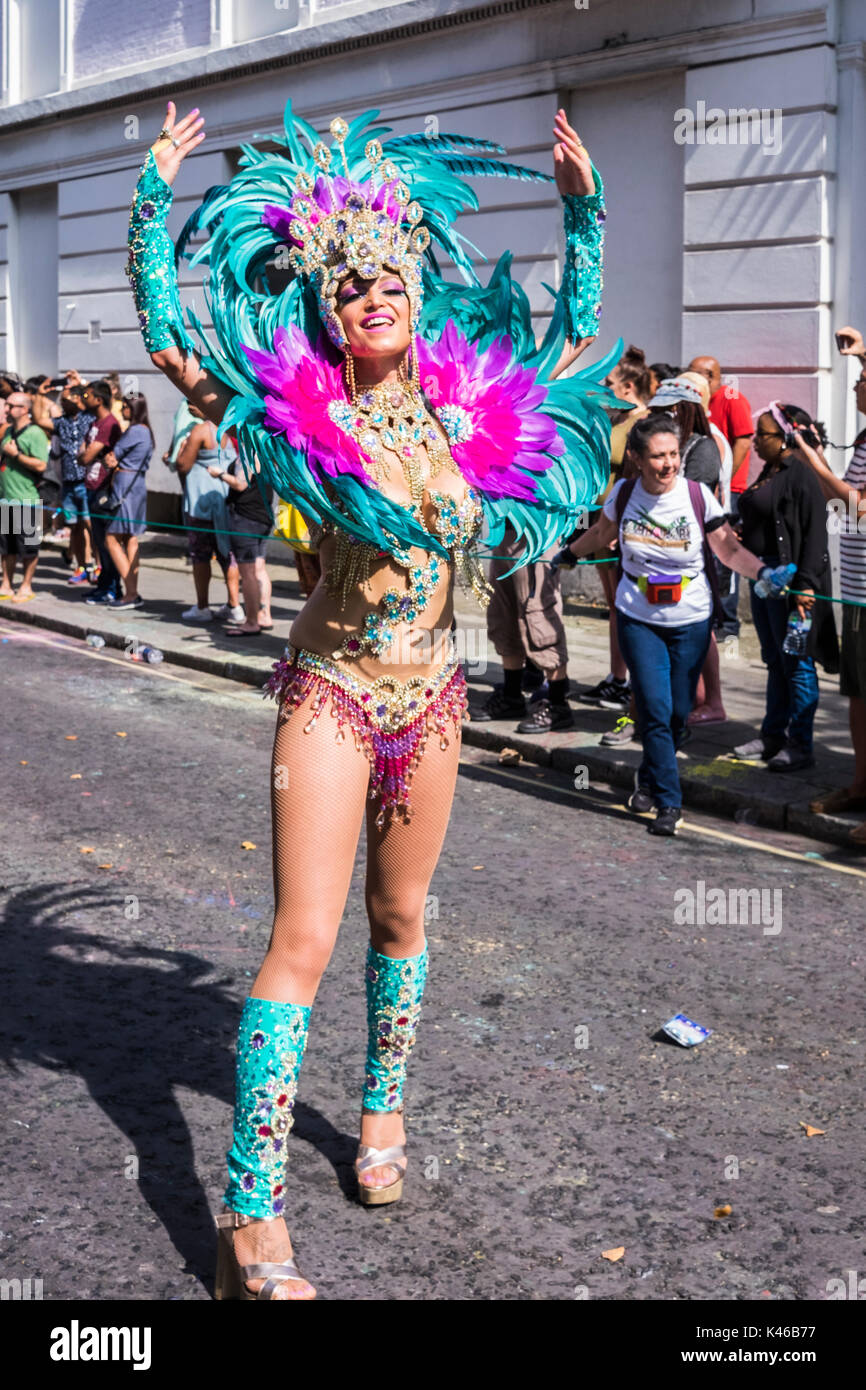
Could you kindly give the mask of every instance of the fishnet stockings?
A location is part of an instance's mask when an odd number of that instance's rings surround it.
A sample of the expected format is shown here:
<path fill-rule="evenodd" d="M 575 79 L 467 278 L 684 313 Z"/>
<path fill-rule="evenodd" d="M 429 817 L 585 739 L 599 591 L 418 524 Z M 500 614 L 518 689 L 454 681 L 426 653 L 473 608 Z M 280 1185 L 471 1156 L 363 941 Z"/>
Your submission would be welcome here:
<path fill-rule="evenodd" d="M 367 815 L 366 902 L 373 948 L 396 959 L 416 955 L 423 951 L 426 896 L 447 829 L 458 769 L 460 738 L 449 728 L 447 749 L 440 749 L 439 734 L 431 732 L 409 794 L 414 813 L 408 824 L 391 815 L 381 831 L 374 826 L 379 802 L 368 802 L 369 764 L 363 751 L 356 749 L 350 729 L 341 743 L 337 741 L 337 726 L 327 705 L 308 734 L 303 731 L 310 718 L 311 694 L 294 712 L 278 714 L 272 769 L 273 862 L 275 913 L 271 941 L 251 994 L 272 1001 L 311 1005 L 333 949 L 348 894 L 362 822 Z"/>

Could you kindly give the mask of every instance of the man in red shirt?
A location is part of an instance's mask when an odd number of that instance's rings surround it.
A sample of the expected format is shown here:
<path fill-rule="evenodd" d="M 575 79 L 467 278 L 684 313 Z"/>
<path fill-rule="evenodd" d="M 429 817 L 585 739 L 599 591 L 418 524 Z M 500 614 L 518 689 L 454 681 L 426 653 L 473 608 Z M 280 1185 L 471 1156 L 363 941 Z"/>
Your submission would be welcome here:
<path fill-rule="evenodd" d="M 704 375 L 710 387 L 709 420 L 721 430 L 731 447 L 733 455 L 733 468 L 730 488 L 731 494 L 730 515 L 737 518 L 739 497 L 748 485 L 750 452 L 754 426 L 750 404 L 735 386 L 722 384 L 720 363 L 712 356 L 697 356 L 689 363 L 689 370 Z M 737 614 L 739 595 L 739 575 L 719 565 L 720 588 L 726 620 L 722 630 L 725 635 L 738 635 L 739 621 Z"/>
<path fill-rule="evenodd" d="M 110 408 L 112 399 L 111 389 L 105 381 L 99 380 L 87 385 L 84 389 L 85 408 L 96 417 L 80 459 L 86 467 L 85 483 L 93 496 L 104 481 L 100 463 L 105 454 L 110 452 L 122 432 L 120 426 Z M 107 550 L 105 536 L 110 518 L 100 516 L 91 495 L 90 512 L 93 542 L 99 558 L 100 571 L 96 589 L 86 601 L 110 605 L 115 600 L 120 600 L 123 594 L 120 576 Z"/>

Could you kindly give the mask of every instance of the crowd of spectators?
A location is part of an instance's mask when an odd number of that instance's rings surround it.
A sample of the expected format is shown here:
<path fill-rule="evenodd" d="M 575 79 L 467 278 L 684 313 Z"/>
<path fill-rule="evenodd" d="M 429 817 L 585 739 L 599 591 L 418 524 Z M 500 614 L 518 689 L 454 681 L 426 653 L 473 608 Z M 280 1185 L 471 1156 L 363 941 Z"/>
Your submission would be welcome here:
<path fill-rule="evenodd" d="M 65 544 L 64 554 L 73 568 L 66 584 L 81 591 L 84 603 L 124 610 L 144 608 L 147 600 L 139 591 L 140 539 L 147 529 L 147 481 L 155 444 L 145 396 L 137 390 L 123 394 L 117 372 L 87 383 L 72 369 L 56 379 L 41 374 L 26 381 L 0 372 L 0 549 L 3 569 L 0 600 L 23 604 L 37 597 L 33 584 L 42 539 L 48 531 Z M 176 413 L 172 440 L 162 459 L 183 484 L 183 509 L 196 601 L 180 615 L 189 622 L 208 623 L 223 618 L 228 637 L 251 637 L 273 627 L 270 606 L 271 586 L 264 559 L 266 541 L 273 529 L 273 502 L 245 477 L 234 437 L 222 435 L 183 399 Z M 226 584 L 226 601 L 220 608 L 210 608 L 211 557 L 217 558 Z"/>
<path fill-rule="evenodd" d="M 674 834 L 681 817 L 675 755 L 697 725 L 725 723 L 718 642 L 739 640 L 739 577 L 747 575 L 752 619 L 767 673 L 765 715 L 755 737 L 731 749 L 736 758 L 762 763 L 773 773 L 792 773 L 814 765 L 813 730 L 819 695 L 816 661 L 830 674 L 841 671 L 841 690 L 849 698 L 856 771 L 849 787 L 812 802 L 814 812 L 866 809 L 866 621 L 860 622 L 866 596 L 866 429 L 856 437 L 850 467 L 841 479 L 829 464 L 825 429 L 798 404 L 773 401 L 756 413 L 735 380 L 724 380 L 717 358 L 698 354 L 683 370 L 665 362 L 647 363 L 644 352 L 631 345 L 605 382 L 623 404 L 612 413 L 610 483 L 564 548 L 548 559 L 546 584 L 532 583 L 523 602 L 516 584 L 509 604 L 491 604 L 487 631 L 504 664 L 505 679 L 472 718 L 518 717 L 519 732 L 541 733 L 574 727 L 565 671 L 559 568 L 580 557 L 596 563 L 610 612 L 610 672 L 577 699 L 619 712 L 615 725 L 600 738 L 606 747 L 642 742 L 644 758 L 630 805 L 639 814 L 655 813 L 655 833 Z M 840 532 L 842 588 L 841 656 L 834 617 L 827 502 Z M 866 347 L 859 331 L 845 327 L 836 334 L 840 353 L 859 358 L 863 370 L 855 388 L 858 409 L 866 416 Z M 758 580 L 758 573 L 789 574 L 786 592 Z M 852 836 L 866 846 L 866 822 Z"/>
<path fill-rule="evenodd" d="M 612 413 L 610 482 L 563 551 L 502 580 L 511 559 L 494 560 L 495 598 L 488 611 L 489 636 L 504 665 L 505 679 L 472 719 L 517 718 L 520 732 L 542 733 L 573 728 L 559 569 L 582 554 L 596 562 L 610 613 L 610 671 L 578 699 L 618 713 L 601 740 L 607 747 L 642 741 L 645 755 L 633 800 L 639 813 L 654 809 L 662 833 L 674 833 L 678 816 L 675 754 L 695 725 L 725 722 L 718 642 L 739 637 L 739 574 L 749 577 L 751 614 L 767 673 L 765 716 L 754 738 L 733 748 L 733 754 L 784 774 L 814 765 L 813 730 L 819 695 L 816 661 L 828 672 L 841 671 L 841 690 L 848 697 L 855 766 L 851 785 L 812 803 L 817 812 L 866 809 L 866 591 L 866 429 L 854 441 L 852 462 L 842 478 L 829 465 L 824 427 L 796 403 L 770 402 L 758 413 L 711 355 L 698 355 L 684 368 L 654 361 L 632 345 L 605 382 L 622 404 Z M 146 398 L 139 391 L 123 394 L 116 372 L 86 383 L 75 370 L 58 378 L 0 373 L 0 601 L 31 603 L 43 528 L 52 528 L 73 568 L 67 582 L 88 604 L 128 610 L 146 607 L 139 589 L 139 544 L 147 526 L 147 477 L 155 447 Z M 273 627 L 264 547 L 273 529 L 273 498 L 246 477 L 233 435 L 218 430 L 183 398 L 175 415 L 171 442 L 161 458 L 181 481 L 195 600 L 180 616 L 192 624 L 224 619 L 230 637 L 253 637 Z M 841 658 L 833 606 L 827 509 L 838 521 L 841 557 Z M 858 411 L 866 416 L 866 347 L 859 331 L 845 327 L 836 335 L 840 353 L 859 358 L 862 370 L 855 388 Z M 767 573 L 788 565 L 791 581 L 783 597 L 756 584 L 755 562 Z M 305 593 L 318 581 L 315 556 L 296 557 Z M 224 604 L 211 607 L 212 560 L 217 561 L 227 591 Z M 667 518 L 652 540 L 645 531 L 654 514 Z M 866 846 L 866 823 L 857 830 Z"/>

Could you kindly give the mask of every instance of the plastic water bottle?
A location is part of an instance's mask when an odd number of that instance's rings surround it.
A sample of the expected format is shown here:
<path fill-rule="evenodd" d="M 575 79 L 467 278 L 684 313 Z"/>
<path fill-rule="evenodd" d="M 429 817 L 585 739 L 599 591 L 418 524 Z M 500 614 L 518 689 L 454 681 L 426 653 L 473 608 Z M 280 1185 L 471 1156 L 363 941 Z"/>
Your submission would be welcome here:
<path fill-rule="evenodd" d="M 145 662 L 149 664 L 160 664 L 163 660 L 163 653 L 158 649 L 143 645 L 134 648 L 129 653 L 130 659 L 136 662 Z"/>
<path fill-rule="evenodd" d="M 778 566 L 771 570 L 768 578 L 758 578 L 755 584 L 754 592 L 760 599 L 766 599 L 771 596 L 770 583 L 780 588 L 787 587 L 797 570 L 797 566 L 793 564 Z M 781 596 L 777 593 L 774 597 Z"/>
<path fill-rule="evenodd" d="M 101 635 L 93 633 L 95 634 L 88 634 L 85 639 L 86 645 L 97 650 L 106 647 L 106 641 Z"/>
<path fill-rule="evenodd" d="M 812 623 L 811 617 L 800 618 L 795 611 L 789 616 L 786 636 L 783 643 L 783 651 L 791 655 L 802 656 L 806 654 L 807 642 Z"/>

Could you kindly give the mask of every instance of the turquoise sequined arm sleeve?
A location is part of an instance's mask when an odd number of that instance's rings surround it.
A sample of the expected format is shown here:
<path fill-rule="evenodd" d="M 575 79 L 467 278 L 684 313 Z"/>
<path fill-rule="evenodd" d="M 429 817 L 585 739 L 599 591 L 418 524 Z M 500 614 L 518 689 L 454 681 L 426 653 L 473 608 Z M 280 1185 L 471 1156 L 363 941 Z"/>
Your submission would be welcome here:
<path fill-rule="evenodd" d="M 565 314 L 565 332 L 571 343 L 597 334 L 601 309 L 603 249 L 605 212 L 603 183 L 599 174 L 593 165 L 596 193 L 587 196 L 563 195 L 566 249 L 560 296 Z"/>
<path fill-rule="evenodd" d="M 126 271 L 133 292 L 144 345 L 149 353 L 175 345 L 186 353 L 195 352 L 194 345 L 185 328 L 177 281 L 174 246 L 165 224 L 173 199 L 172 189 L 159 174 L 152 150 L 149 150 L 141 171 L 131 205 L 128 238 L 129 254 Z"/>

